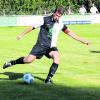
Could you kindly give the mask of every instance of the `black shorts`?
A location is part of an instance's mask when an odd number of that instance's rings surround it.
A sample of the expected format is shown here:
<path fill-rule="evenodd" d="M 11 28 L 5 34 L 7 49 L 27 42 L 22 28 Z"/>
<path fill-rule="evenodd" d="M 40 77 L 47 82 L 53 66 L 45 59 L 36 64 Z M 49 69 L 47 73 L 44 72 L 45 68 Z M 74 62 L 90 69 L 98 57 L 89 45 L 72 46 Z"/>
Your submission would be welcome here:
<path fill-rule="evenodd" d="M 51 47 L 44 47 L 40 45 L 35 45 L 32 49 L 30 53 L 31 55 L 35 55 L 37 59 L 39 59 L 44 55 L 49 58 L 51 58 L 49 54 L 51 51 L 58 51 L 57 47 L 49 48 Z"/>

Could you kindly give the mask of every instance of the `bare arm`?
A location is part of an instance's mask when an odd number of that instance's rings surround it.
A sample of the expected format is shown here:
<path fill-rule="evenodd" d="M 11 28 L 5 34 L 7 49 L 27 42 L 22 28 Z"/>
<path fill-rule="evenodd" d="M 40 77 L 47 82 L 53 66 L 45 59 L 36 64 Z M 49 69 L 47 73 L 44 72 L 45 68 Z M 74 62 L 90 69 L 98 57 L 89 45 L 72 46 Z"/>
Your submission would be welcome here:
<path fill-rule="evenodd" d="M 17 40 L 19 40 L 25 36 L 26 34 L 30 32 L 34 29 L 36 29 L 32 27 L 32 26 L 30 27 L 29 27 L 26 29 L 21 33 L 17 36 Z"/>
<path fill-rule="evenodd" d="M 73 32 L 70 30 L 66 29 L 64 32 L 71 37 L 76 40 L 84 44 L 88 45 L 89 43 L 90 42 L 86 40 L 82 38 L 81 38 Z"/>

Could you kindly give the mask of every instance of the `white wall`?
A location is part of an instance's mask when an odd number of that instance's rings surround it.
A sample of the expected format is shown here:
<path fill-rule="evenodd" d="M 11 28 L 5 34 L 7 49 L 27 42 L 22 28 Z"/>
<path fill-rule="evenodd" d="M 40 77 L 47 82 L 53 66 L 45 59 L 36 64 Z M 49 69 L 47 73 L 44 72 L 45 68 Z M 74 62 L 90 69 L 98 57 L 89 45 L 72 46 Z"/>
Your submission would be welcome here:
<path fill-rule="evenodd" d="M 34 25 L 34 23 L 38 23 L 41 17 L 42 16 L 37 16 L 33 15 L 35 16 L 6 16 L 0 17 L 0 26 L 27 26 Z M 90 24 L 93 23 L 91 24 L 96 23 L 100 23 L 100 14 L 96 14 L 98 15 L 67 15 L 62 17 L 62 21 L 66 24 Z"/>

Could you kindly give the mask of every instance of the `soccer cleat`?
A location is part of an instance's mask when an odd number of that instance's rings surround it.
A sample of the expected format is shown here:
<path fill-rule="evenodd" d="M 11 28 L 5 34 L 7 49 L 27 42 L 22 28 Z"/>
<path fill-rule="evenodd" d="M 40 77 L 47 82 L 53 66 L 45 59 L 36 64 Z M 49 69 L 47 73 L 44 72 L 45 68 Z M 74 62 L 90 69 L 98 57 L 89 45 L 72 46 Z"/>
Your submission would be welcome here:
<path fill-rule="evenodd" d="M 45 82 L 46 84 L 50 84 L 53 83 L 51 79 L 52 78 L 46 78 Z"/>
<path fill-rule="evenodd" d="M 11 61 L 10 62 L 6 62 L 3 66 L 3 70 L 4 69 L 8 67 L 12 66 Z"/>

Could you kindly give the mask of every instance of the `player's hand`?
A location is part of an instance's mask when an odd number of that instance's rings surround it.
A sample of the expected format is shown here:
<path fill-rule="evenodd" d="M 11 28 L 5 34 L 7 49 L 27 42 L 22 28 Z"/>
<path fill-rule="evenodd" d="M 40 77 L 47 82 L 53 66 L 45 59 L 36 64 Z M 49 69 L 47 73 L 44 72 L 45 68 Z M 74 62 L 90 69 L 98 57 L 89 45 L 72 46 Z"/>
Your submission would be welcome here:
<path fill-rule="evenodd" d="M 20 35 L 16 37 L 18 41 L 19 40 L 22 39 L 22 35 L 21 37 Z"/>
<path fill-rule="evenodd" d="M 89 41 L 84 41 L 83 43 L 87 45 L 91 44 L 90 43 Z"/>

